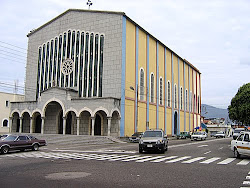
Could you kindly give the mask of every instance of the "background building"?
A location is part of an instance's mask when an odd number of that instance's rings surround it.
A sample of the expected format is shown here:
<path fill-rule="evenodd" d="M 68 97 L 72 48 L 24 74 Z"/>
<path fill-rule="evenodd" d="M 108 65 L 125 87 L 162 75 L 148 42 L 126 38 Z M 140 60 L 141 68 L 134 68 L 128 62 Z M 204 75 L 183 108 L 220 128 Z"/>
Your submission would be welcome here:
<path fill-rule="evenodd" d="M 11 102 L 20 101 L 24 101 L 24 95 L 14 94 L 2 92 L 0 92 L 0 120 L 1 124 L 0 129 L 0 133 L 8 133 L 9 131 L 9 118 L 11 110 Z"/>
<path fill-rule="evenodd" d="M 124 136 L 129 136 L 134 132 L 154 128 L 161 128 L 169 135 L 174 135 L 181 131 L 188 131 L 200 125 L 201 84 L 200 71 L 186 60 L 182 58 L 146 31 L 122 12 L 98 11 L 70 9 L 42 26 L 29 33 L 28 52 L 26 71 L 25 102 L 12 104 L 11 118 L 13 119 L 11 126 L 12 132 L 29 132 L 63 134 L 74 134 Z M 20 120 L 20 125 L 16 124 Z"/>

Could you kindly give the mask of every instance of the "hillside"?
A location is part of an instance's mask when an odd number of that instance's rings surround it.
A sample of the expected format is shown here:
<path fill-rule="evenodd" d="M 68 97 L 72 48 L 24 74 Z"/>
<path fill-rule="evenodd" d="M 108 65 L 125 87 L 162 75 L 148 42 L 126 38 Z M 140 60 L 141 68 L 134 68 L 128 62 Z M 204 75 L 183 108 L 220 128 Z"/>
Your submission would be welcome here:
<path fill-rule="evenodd" d="M 201 115 L 205 117 L 206 118 L 224 118 L 225 120 L 229 120 L 228 115 L 228 110 L 226 109 L 222 109 L 211 106 L 210 105 L 202 104 L 201 107 Z"/>

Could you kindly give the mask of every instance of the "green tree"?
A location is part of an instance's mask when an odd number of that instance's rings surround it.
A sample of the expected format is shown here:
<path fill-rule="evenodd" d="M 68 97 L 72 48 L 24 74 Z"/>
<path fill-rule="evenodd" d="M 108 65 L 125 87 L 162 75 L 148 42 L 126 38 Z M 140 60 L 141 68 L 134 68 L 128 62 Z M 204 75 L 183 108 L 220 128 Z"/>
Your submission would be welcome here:
<path fill-rule="evenodd" d="M 234 121 L 240 122 L 244 125 L 250 125 L 250 83 L 246 83 L 248 84 L 245 84 L 239 88 L 237 94 L 233 97 L 231 101 L 231 105 L 228 106 L 229 118 Z"/>

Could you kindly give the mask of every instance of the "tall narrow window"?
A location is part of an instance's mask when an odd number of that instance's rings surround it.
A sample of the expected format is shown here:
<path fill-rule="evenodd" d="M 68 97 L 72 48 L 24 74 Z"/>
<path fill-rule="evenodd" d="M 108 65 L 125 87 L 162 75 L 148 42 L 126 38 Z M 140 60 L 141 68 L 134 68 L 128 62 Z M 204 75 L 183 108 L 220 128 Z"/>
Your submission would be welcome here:
<path fill-rule="evenodd" d="M 79 77 L 78 75 L 79 71 L 78 73 L 79 69 L 78 71 L 79 57 L 79 53 L 80 39 L 80 33 L 78 30 L 76 38 L 76 52 L 75 67 L 75 78 L 74 87 L 76 87 L 78 83 L 78 77 Z M 80 90 L 80 87 L 79 88 Z"/>
<path fill-rule="evenodd" d="M 181 86 L 180 91 L 180 109 L 183 110 L 183 88 Z"/>
<path fill-rule="evenodd" d="M 80 47 L 81 45 L 80 54 L 80 63 L 79 78 L 79 96 L 83 97 L 83 93 L 82 95 L 83 89 L 82 90 L 83 86 L 83 69 L 84 53 L 84 32 L 82 32 L 81 35 L 81 43 Z"/>
<path fill-rule="evenodd" d="M 47 86 L 48 80 L 47 79 L 49 67 L 49 46 L 50 48 L 49 42 L 47 42 L 46 53 L 46 64 L 45 73 L 45 77 L 44 90 L 48 88 Z"/>
<path fill-rule="evenodd" d="M 174 88 L 174 108 L 177 108 L 177 87 L 175 83 Z"/>
<path fill-rule="evenodd" d="M 141 67 L 140 72 L 140 100 L 144 100 L 144 71 Z"/>
<path fill-rule="evenodd" d="M 40 73 L 41 59 L 41 55 L 42 57 L 41 52 L 41 48 L 40 46 L 39 51 L 38 63 L 38 67 L 37 82 L 37 89 L 36 98 L 38 98 L 39 94 L 40 90 L 39 92 L 40 84 L 39 86 L 40 82 Z"/>
<path fill-rule="evenodd" d="M 198 103 L 197 107 L 198 111 L 198 115 L 200 112 L 200 105 L 199 96 L 196 98 L 198 99 Z"/>
<path fill-rule="evenodd" d="M 170 107 L 171 105 L 171 94 L 170 81 L 168 81 L 167 86 L 168 90 L 167 88 L 168 91 L 167 92 L 167 106 Z"/>
<path fill-rule="evenodd" d="M 84 71 L 84 84 L 83 97 L 86 97 L 87 95 L 87 82 L 88 74 L 87 76 L 88 70 L 87 72 L 88 68 L 88 61 L 89 59 L 88 60 L 89 53 L 89 49 L 88 51 L 89 47 L 89 44 L 88 46 L 89 42 L 89 33 L 86 33 L 85 49 L 85 56 Z"/>
<path fill-rule="evenodd" d="M 59 86 L 61 77 L 61 71 L 60 67 L 62 56 L 62 35 L 60 35 L 59 38 L 59 43 L 58 52 L 58 56 L 57 71 L 57 81 L 56 85 Z"/>
<path fill-rule="evenodd" d="M 43 49 L 42 55 L 43 53 L 42 58 L 42 62 L 41 73 L 41 77 L 40 80 L 41 78 L 40 92 L 44 90 L 43 86 L 44 82 L 43 80 L 44 78 L 44 73 L 45 59 L 46 45 L 44 44 L 42 49 Z"/>
<path fill-rule="evenodd" d="M 160 85 L 159 86 L 159 104 L 162 105 L 163 103 L 162 99 L 163 97 L 163 81 L 162 76 L 159 81 Z"/>
<path fill-rule="evenodd" d="M 97 33 L 95 36 L 95 53 L 94 68 L 94 83 L 93 88 L 94 86 L 93 91 L 93 96 L 97 96 L 97 83 L 98 67 L 98 50 L 99 36 Z"/>
<path fill-rule="evenodd" d="M 100 60 L 99 65 L 99 81 L 98 96 L 101 97 L 102 97 L 102 85 L 103 69 L 103 58 L 104 42 L 104 37 L 105 36 L 101 35 L 100 40 L 100 58 L 99 62 Z"/>
<path fill-rule="evenodd" d="M 53 60 L 53 56 L 54 42 L 55 41 L 51 40 L 50 49 L 50 54 L 49 69 L 49 74 L 48 87 L 51 87 L 52 85 L 52 74 Z"/>
<path fill-rule="evenodd" d="M 190 91 L 190 98 L 189 96 L 190 100 L 190 111 L 193 112 L 193 108 L 192 97 L 192 91 Z"/>
<path fill-rule="evenodd" d="M 57 62 L 58 48 L 57 50 L 58 46 L 58 38 L 55 38 L 55 43 L 54 58 L 53 70 L 52 77 L 52 86 L 53 86 L 57 85 L 55 84 L 56 82 L 56 68 Z"/>
<path fill-rule="evenodd" d="M 187 111 L 188 110 L 187 108 L 188 104 L 187 106 L 188 102 L 187 104 L 188 98 L 188 92 L 186 88 L 185 95 L 185 110 Z"/>
<path fill-rule="evenodd" d="M 150 89 L 151 93 L 151 98 L 150 102 L 154 103 L 154 75 L 155 74 L 151 73 L 151 89 L 150 87 L 151 91 Z"/>
<path fill-rule="evenodd" d="M 196 105 L 196 95 L 194 93 L 194 112 L 196 113 L 197 112 Z"/>
<path fill-rule="evenodd" d="M 89 84 L 88 89 L 88 97 L 91 97 L 92 95 L 92 73 L 93 69 L 92 71 L 93 67 L 93 53 L 94 41 L 94 37 L 93 33 L 91 33 L 90 38 L 90 53 L 89 68 L 89 82 L 88 86 Z"/>

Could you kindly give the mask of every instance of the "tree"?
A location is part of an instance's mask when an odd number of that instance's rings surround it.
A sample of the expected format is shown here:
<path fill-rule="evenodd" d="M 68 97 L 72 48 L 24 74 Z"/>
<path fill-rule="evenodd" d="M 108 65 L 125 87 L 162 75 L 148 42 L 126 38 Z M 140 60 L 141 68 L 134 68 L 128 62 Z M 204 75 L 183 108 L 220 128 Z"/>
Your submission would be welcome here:
<path fill-rule="evenodd" d="M 231 105 L 228 106 L 229 117 L 231 120 L 240 122 L 244 125 L 250 125 L 250 83 L 246 83 L 248 84 L 245 84 L 239 88 L 237 94 L 233 97 L 231 101 Z"/>

